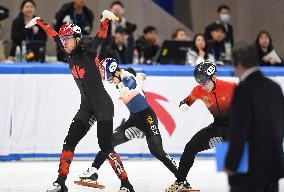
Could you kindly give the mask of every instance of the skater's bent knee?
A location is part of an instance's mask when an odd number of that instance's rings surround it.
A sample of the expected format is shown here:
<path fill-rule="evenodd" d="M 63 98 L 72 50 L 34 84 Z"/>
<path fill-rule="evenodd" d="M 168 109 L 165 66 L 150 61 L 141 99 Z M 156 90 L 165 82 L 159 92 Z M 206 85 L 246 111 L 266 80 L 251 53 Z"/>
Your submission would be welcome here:
<path fill-rule="evenodd" d="M 70 126 L 70 128 L 66 137 L 64 141 L 63 149 L 66 150 L 70 150 L 74 151 L 75 149 L 75 148 L 79 142 L 85 135 L 87 131 L 86 132 L 86 128 L 84 124 L 81 120 L 77 119 L 74 119 Z"/>
<path fill-rule="evenodd" d="M 196 143 L 190 142 L 186 144 L 184 151 L 184 153 L 196 154 L 200 151 L 198 149 L 199 147 Z"/>
<path fill-rule="evenodd" d="M 152 155 L 153 155 L 158 158 L 161 157 L 165 156 L 166 154 L 162 148 L 158 147 L 154 148 L 156 147 L 152 147 L 148 149 L 150 150 L 150 151 Z"/>

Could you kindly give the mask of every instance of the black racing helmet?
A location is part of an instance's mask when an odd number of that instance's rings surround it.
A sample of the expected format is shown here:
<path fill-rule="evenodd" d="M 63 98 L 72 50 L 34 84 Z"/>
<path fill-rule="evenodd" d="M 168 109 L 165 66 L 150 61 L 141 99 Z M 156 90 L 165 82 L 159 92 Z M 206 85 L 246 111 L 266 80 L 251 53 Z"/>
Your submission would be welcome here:
<path fill-rule="evenodd" d="M 206 61 L 199 63 L 195 68 L 194 73 L 194 77 L 197 83 L 202 84 L 206 83 L 207 81 L 212 79 L 212 78 L 215 74 L 217 71 L 216 66 L 213 62 L 207 61 Z"/>

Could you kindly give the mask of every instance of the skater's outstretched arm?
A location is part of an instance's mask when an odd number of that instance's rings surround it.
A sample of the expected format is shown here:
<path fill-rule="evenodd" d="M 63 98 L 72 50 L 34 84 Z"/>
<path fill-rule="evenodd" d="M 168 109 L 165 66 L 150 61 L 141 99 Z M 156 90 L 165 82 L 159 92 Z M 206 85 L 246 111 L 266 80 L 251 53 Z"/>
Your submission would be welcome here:
<path fill-rule="evenodd" d="M 101 25 L 97 34 L 92 40 L 91 43 L 91 50 L 95 52 L 96 52 L 98 47 L 106 37 L 108 32 L 108 26 L 109 20 L 116 20 L 120 19 L 118 18 L 111 12 L 107 10 L 104 10 L 102 13 L 102 17 L 100 21 L 101 21 Z"/>
<path fill-rule="evenodd" d="M 32 19 L 25 27 L 26 28 L 30 28 L 37 24 L 44 30 L 49 37 L 50 38 L 54 40 L 60 47 L 63 51 L 64 50 L 63 46 L 61 42 L 58 34 L 50 25 L 46 23 L 39 17 L 36 17 Z"/>
<path fill-rule="evenodd" d="M 197 99 L 198 95 L 197 97 L 198 93 L 198 89 L 200 89 L 199 85 L 198 87 L 197 85 L 186 98 L 180 102 L 179 107 L 182 111 L 186 111 Z"/>

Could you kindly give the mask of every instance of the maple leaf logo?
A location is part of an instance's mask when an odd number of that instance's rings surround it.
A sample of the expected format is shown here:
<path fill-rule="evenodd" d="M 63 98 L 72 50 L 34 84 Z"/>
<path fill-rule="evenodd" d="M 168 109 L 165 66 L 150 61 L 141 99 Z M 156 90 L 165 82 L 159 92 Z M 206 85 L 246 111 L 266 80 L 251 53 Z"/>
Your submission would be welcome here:
<path fill-rule="evenodd" d="M 75 65 L 74 65 L 72 69 L 71 68 L 72 74 L 73 76 L 78 79 L 84 79 L 85 78 L 85 74 L 86 72 L 84 68 L 80 68 L 79 66 Z"/>

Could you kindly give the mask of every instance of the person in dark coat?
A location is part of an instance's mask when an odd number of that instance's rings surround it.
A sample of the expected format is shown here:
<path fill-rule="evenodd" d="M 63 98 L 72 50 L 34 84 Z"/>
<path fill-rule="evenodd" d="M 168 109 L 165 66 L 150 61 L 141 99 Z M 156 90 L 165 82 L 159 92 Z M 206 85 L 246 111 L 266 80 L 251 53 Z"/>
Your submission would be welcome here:
<path fill-rule="evenodd" d="M 156 28 L 152 26 L 148 26 L 144 28 L 143 32 L 143 36 L 140 36 L 136 42 L 136 48 L 135 48 L 138 52 L 139 56 L 139 60 L 141 64 L 151 64 L 154 62 L 155 58 L 158 53 L 159 49 L 159 45 L 158 32 Z"/>
<path fill-rule="evenodd" d="M 259 64 L 255 47 L 251 45 L 242 44 L 234 50 L 233 55 L 236 74 L 240 77 L 240 85 L 235 89 L 231 109 L 231 125 L 228 131 L 228 138 L 230 143 L 225 163 L 225 169 L 229 177 L 229 183 L 231 187 L 230 192 L 278 192 L 278 180 L 284 176 L 283 140 L 284 134 L 284 99 L 282 91 L 279 85 L 270 79 L 264 76 L 261 71 L 257 68 Z M 249 144 L 249 171 L 245 174 L 238 174 L 236 171 L 240 163 L 245 143 Z"/>
<path fill-rule="evenodd" d="M 9 9 L 8 9 L 5 7 L 0 5 L 0 21 L 1 21 L 9 17 Z"/>
<path fill-rule="evenodd" d="M 79 26 L 82 30 L 82 34 L 85 35 L 90 35 L 92 31 L 94 18 L 93 11 L 88 8 L 85 3 L 85 0 L 74 0 L 71 2 L 67 3 L 62 6 L 60 10 L 56 13 L 55 18 L 53 24 L 54 29 L 57 31 L 59 30 L 61 26 L 65 23 L 73 23 Z M 65 55 L 63 51 L 58 47 L 57 48 L 57 59 L 60 61 L 66 61 Z"/>
<path fill-rule="evenodd" d="M 129 22 L 125 16 L 124 16 L 126 11 L 124 5 L 121 1 L 113 1 L 110 6 L 110 11 L 114 13 L 119 19 L 118 21 L 110 21 L 110 29 L 108 32 L 108 36 L 115 36 L 116 31 L 117 27 L 122 27 L 126 29 L 128 34 L 127 42 L 126 43 L 127 51 L 127 55 L 129 55 L 129 57 L 133 58 L 133 51 L 135 43 L 134 36 L 134 34 L 133 34 L 137 28 L 136 24 Z M 132 63 L 132 58 L 131 61 Z"/>
<path fill-rule="evenodd" d="M 209 53 L 211 53 L 214 57 L 216 61 L 221 61 L 225 60 L 225 45 L 224 41 L 225 35 L 225 30 L 223 26 L 221 25 L 215 25 L 211 32 L 212 38 L 212 39 L 208 41 L 208 49 Z"/>
<path fill-rule="evenodd" d="M 38 25 L 36 25 L 29 29 L 25 29 L 25 25 L 35 17 L 36 11 L 36 5 L 34 1 L 32 0 L 24 0 L 21 5 L 20 10 L 21 8 L 21 11 L 17 17 L 13 20 L 12 24 L 11 35 L 12 43 L 12 47 L 10 51 L 10 55 L 9 60 L 15 60 L 15 54 L 16 46 L 20 46 L 21 48 L 22 41 L 41 41 L 46 42 L 47 40 L 47 36 L 44 31 L 45 30 L 41 29 Z"/>
<path fill-rule="evenodd" d="M 211 33 L 215 26 L 216 25 L 221 25 L 224 27 L 226 36 L 225 37 L 225 42 L 227 42 L 231 44 L 232 47 L 234 44 L 233 32 L 233 28 L 231 24 L 229 23 L 231 16 L 231 12 L 230 8 L 226 5 L 220 5 L 217 10 L 218 18 L 216 21 L 208 25 L 205 29 L 205 30 L 204 34 L 207 40 L 211 40 L 212 38 L 212 37 Z"/>
<path fill-rule="evenodd" d="M 266 31 L 261 31 L 258 35 L 255 41 L 255 45 L 257 50 L 259 63 L 260 63 L 260 66 L 283 66 L 284 64 L 283 60 L 278 54 L 275 50 L 273 45 L 271 35 Z M 279 59 L 278 61 L 274 58 L 269 55 L 273 52 L 279 57 Z"/>
<path fill-rule="evenodd" d="M 100 57 L 101 59 L 106 58 L 113 58 L 120 64 L 127 64 L 132 63 L 132 58 L 130 54 L 128 53 L 131 51 L 127 45 L 127 42 L 128 34 L 126 29 L 120 26 L 116 28 L 116 30 L 114 36 L 108 36 L 104 42 L 103 41 L 100 53 Z"/>

